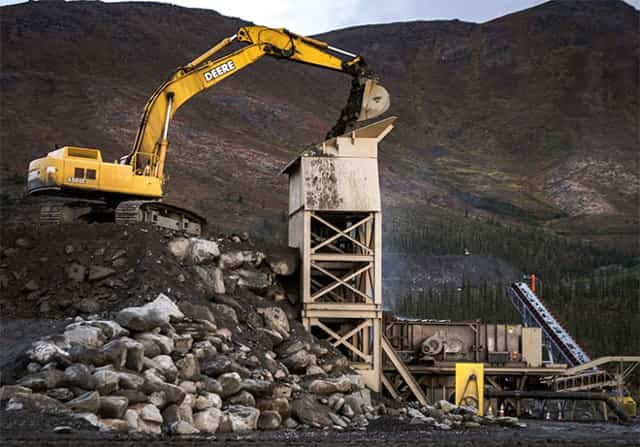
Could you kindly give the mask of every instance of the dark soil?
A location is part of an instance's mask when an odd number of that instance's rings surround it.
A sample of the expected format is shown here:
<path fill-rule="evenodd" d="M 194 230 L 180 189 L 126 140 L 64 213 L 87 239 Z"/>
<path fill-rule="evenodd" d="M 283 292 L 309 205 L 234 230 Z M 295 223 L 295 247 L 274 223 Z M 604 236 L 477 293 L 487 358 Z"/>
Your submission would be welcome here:
<path fill-rule="evenodd" d="M 92 444 L 110 446 L 136 446 L 149 444 L 181 447 L 208 444 L 244 446 L 292 446 L 296 445 L 315 446 L 326 445 L 341 446 L 372 445 L 465 447 L 478 446 L 496 447 L 519 446 L 544 446 L 583 447 L 617 445 L 633 446 L 640 445 L 640 423 L 624 426 L 602 423 L 585 424 L 566 422 L 550 422 L 528 421 L 529 428 L 518 430 L 495 427 L 485 427 L 473 430 L 443 432 L 428 430 L 421 430 L 419 426 L 399 423 L 397 419 L 383 418 L 371 424 L 367 431 L 350 431 L 340 432 L 319 430 L 258 432 L 243 434 L 200 435 L 185 437 L 157 437 L 142 435 L 126 435 L 100 432 L 84 421 L 59 415 L 47 415 L 26 411 L 13 411 L 9 413 L 2 411 L 0 415 L 0 438 L 5 446 L 59 446 Z M 72 426 L 72 432 L 67 434 L 53 433 L 54 426 Z"/>

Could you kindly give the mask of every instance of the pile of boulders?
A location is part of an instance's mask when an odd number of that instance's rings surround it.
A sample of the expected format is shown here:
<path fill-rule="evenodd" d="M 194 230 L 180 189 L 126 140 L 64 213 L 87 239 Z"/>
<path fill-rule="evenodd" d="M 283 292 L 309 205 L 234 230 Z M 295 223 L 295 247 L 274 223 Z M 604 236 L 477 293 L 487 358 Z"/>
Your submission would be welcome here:
<path fill-rule="evenodd" d="M 69 414 L 81 418 L 106 431 L 185 435 L 203 433 L 305 428 L 364 429 L 373 419 L 390 415 L 435 429 L 469 428 L 494 421 L 478 417 L 471 408 L 453 406 L 444 401 L 433 407 L 387 408 L 384 404 L 374 402 L 361 377 L 349 369 L 349 362 L 334 347 L 313 337 L 298 320 L 296 293 L 286 292 L 276 278 L 294 274 L 298 261 L 294 251 L 267 255 L 252 249 L 223 250 L 220 241 L 179 237 L 167 242 L 170 250 L 187 272 L 194 272 L 194 285 L 207 300 L 186 299 L 176 302 L 163 292 L 144 305 L 128 307 L 110 314 L 77 317 L 66 326 L 63 333 L 36 340 L 26 352 L 25 372 L 15 384 L 0 387 L 0 397 L 6 411 L 28 409 Z"/>
<path fill-rule="evenodd" d="M 445 400 L 441 400 L 432 405 L 428 405 L 419 407 L 415 403 L 407 407 L 388 411 L 392 414 L 397 415 L 402 419 L 408 420 L 411 425 L 423 425 L 438 430 L 467 429 L 479 428 L 484 425 L 499 425 L 504 427 L 519 428 L 525 428 L 526 424 L 520 422 L 518 418 L 505 416 L 497 417 L 492 415 L 482 416 L 478 416 L 478 409 L 472 406 L 467 406 L 463 405 L 457 406 Z"/>
<path fill-rule="evenodd" d="M 313 358 L 322 358 L 329 350 L 316 343 L 313 348 L 301 339 L 294 339 L 288 331 L 288 319 L 273 308 L 266 308 L 262 313 L 267 331 L 276 334 L 272 339 L 281 340 L 274 351 L 259 352 L 234 341 L 231 329 L 217 326 L 209 307 L 184 303 L 181 308 L 163 293 L 153 301 L 143 306 L 126 308 L 117 313 L 114 320 L 84 319 L 79 317 L 65 328 L 64 333 L 35 342 L 26 354 L 30 362 L 27 366 L 28 374 L 18 380 L 17 385 L 3 386 L 1 400 L 8 400 L 5 410 L 34 409 L 70 413 L 106 430 L 185 434 L 241 431 L 304 426 L 345 428 L 353 425 L 364 426 L 375 413 L 370 394 L 357 375 L 328 376 Z"/>

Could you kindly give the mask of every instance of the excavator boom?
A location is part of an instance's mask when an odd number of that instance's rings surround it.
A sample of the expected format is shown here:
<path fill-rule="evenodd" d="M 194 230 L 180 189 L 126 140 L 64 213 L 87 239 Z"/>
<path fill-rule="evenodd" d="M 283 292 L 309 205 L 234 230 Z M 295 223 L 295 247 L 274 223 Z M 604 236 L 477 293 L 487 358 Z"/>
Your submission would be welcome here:
<path fill-rule="evenodd" d="M 27 188 L 28 194 L 64 195 L 101 202 L 100 207 L 114 214 L 116 222 L 150 221 L 158 225 L 198 233 L 202 230 L 204 219 L 187 210 L 160 203 L 163 196 L 164 168 L 169 142 L 168 137 L 170 124 L 174 115 L 189 99 L 240 71 L 265 56 L 292 61 L 344 73 L 352 76 L 352 85 L 349 98 L 336 124 L 328 133 L 328 138 L 342 134 L 351 129 L 356 121 L 373 118 L 385 112 L 389 106 L 389 95 L 369 70 L 361 57 L 318 40 L 292 33 L 285 29 L 276 29 L 259 26 L 247 26 L 239 29 L 236 34 L 224 39 L 189 63 L 175 70 L 167 80 L 157 88 L 146 104 L 131 152 L 116 163 L 103 162 L 100 150 L 66 146 L 30 163 Z M 87 220 L 87 209 L 96 210 L 95 206 L 76 201 L 73 208 L 66 205 L 49 206 L 42 216 L 46 222 L 74 220 L 79 217 Z M 234 42 L 243 43 L 243 47 L 222 56 L 221 52 Z"/>
<path fill-rule="evenodd" d="M 358 120 L 371 119 L 385 112 L 389 106 L 389 95 L 383 87 L 378 84 L 373 73 L 368 71 L 362 57 L 334 47 L 315 39 L 294 34 L 284 29 L 274 29 L 261 26 L 241 27 L 236 34 L 223 40 L 191 62 L 177 69 L 171 77 L 157 89 L 146 105 L 135 142 L 126 162 L 142 166 L 149 165 L 152 175 L 162 178 L 167 144 L 168 127 L 172 117 L 183 104 L 197 94 L 215 85 L 265 56 L 288 60 L 346 73 L 353 76 L 352 88 L 347 102 L 338 121 L 328 136 L 334 136 L 343 133 Z M 234 41 L 242 42 L 247 45 L 227 55 L 215 58 L 217 54 Z M 335 53 L 350 58 L 345 60 L 331 53 Z"/>

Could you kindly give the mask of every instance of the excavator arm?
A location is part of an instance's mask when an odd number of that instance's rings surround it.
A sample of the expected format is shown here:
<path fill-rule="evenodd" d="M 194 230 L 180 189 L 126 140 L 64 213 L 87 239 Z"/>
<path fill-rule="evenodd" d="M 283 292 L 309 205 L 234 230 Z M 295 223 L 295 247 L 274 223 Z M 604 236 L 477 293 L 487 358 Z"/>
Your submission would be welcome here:
<path fill-rule="evenodd" d="M 162 180 L 168 143 L 167 134 L 172 117 L 181 106 L 194 96 L 232 75 L 265 56 L 289 60 L 345 73 L 353 76 L 352 87 L 348 101 L 337 123 L 327 136 L 330 137 L 344 133 L 355 121 L 372 118 L 381 114 L 389 108 L 389 96 L 385 89 L 376 82 L 373 74 L 368 71 L 362 57 L 336 48 L 315 39 L 294 34 L 284 29 L 276 29 L 259 26 L 241 27 L 236 34 L 223 40 L 188 64 L 177 69 L 170 78 L 157 89 L 146 104 L 132 152 L 123 159 L 124 163 L 133 165 L 134 170 L 142 174 L 157 177 Z M 213 58 L 222 50 L 234 41 L 243 42 L 246 46 L 222 57 Z M 330 53 L 335 53 L 350 58 L 345 60 Z"/>

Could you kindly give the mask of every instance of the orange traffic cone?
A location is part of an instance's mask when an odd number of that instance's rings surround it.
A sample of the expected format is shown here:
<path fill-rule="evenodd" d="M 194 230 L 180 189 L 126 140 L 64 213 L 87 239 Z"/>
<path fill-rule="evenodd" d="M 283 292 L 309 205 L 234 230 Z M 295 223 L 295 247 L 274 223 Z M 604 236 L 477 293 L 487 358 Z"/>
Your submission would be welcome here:
<path fill-rule="evenodd" d="M 550 412 L 548 411 L 547 411 L 545 419 L 548 420 L 552 419 L 551 418 Z"/>
<path fill-rule="evenodd" d="M 559 411 L 558 414 L 558 421 L 562 421 L 563 419 L 562 411 Z"/>
<path fill-rule="evenodd" d="M 504 417 L 505 415 L 505 411 L 504 404 L 501 404 L 499 410 L 498 416 L 500 417 Z"/>
<path fill-rule="evenodd" d="M 491 405 L 490 404 L 487 410 L 487 416 L 493 416 L 493 409 Z"/>

